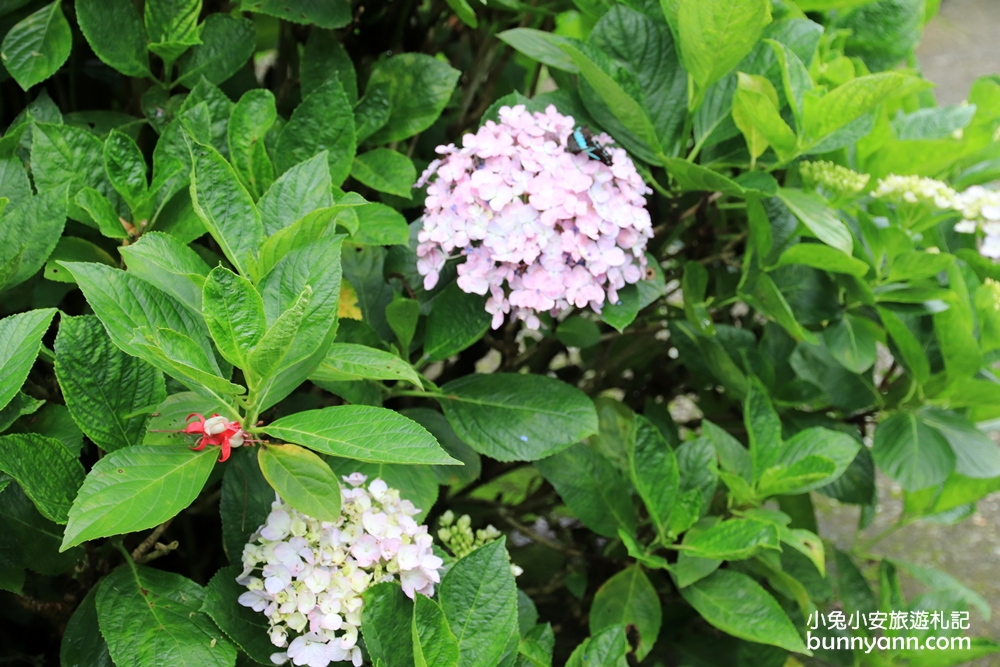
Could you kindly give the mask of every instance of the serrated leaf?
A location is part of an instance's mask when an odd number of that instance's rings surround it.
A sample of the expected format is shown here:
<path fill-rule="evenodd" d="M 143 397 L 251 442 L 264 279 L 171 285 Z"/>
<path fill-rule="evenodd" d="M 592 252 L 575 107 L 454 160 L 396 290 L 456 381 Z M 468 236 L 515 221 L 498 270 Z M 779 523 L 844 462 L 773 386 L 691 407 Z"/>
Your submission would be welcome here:
<path fill-rule="evenodd" d="M 607 580 L 596 592 L 589 616 L 589 625 L 591 633 L 595 635 L 603 629 L 620 624 L 633 627 L 639 638 L 634 652 L 636 657 L 640 662 L 651 652 L 659 633 L 662 619 L 659 597 L 649 580 L 638 565 L 632 565 Z"/>
<path fill-rule="evenodd" d="M 283 417 L 261 428 L 269 435 L 308 447 L 325 454 L 375 463 L 430 464 L 458 464 L 443 450 L 431 434 L 418 424 L 394 411 L 370 406 L 348 405 L 303 411 Z"/>
<path fill-rule="evenodd" d="M 60 663 L 62 667 L 114 667 L 107 644 L 100 632 L 99 627 L 96 606 L 97 587 L 93 587 L 85 596 L 67 623 L 60 647 Z"/>
<path fill-rule="evenodd" d="M 411 629 L 414 605 L 394 581 L 373 585 L 363 593 L 364 604 L 361 610 L 361 628 L 366 646 L 375 663 L 389 667 L 406 667 L 414 664 L 414 645 L 411 635 Z"/>
<path fill-rule="evenodd" d="M 307 96 L 334 74 L 338 77 L 351 104 L 356 105 L 358 101 L 357 75 L 352 60 L 335 31 L 317 27 L 310 30 L 300 61 L 300 76 L 303 95 Z M 358 143 L 364 139 L 359 136 Z"/>
<path fill-rule="evenodd" d="M 420 377 L 409 363 L 393 354 L 362 345 L 343 343 L 334 343 L 330 347 L 324 360 L 311 377 L 321 381 L 349 381 L 361 379 L 388 380 L 405 380 L 418 387 L 422 387 Z"/>
<path fill-rule="evenodd" d="M 275 151 L 277 173 L 283 173 L 294 165 L 327 150 L 327 155 L 330 177 L 334 185 L 340 186 L 347 177 L 350 171 L 356 148 L 354 129 L 354 118 L 350 103 L 337 77 L 332 77 L 321 85 L 298 105 L 289 120 L 280 133 Z"/>
<path fill-rule="evenodd" d="M 334 203 L 331 193 L 331 181 L 328 152 L 321 152 L 287 169 L 262 196 L 258 204 L 265 233 L 270 237 L 317 211 L 331 207 Z"/>
<path fill-rule="evenodd" d="M 142 235 L 138 241 L 127 246 L 122 246 L 119 250 L 126 263 L 129 274 L 136 276 L 158 288 L 176 299 L 195 315 L 200 316 L 202 312 L 202 293 L 205 281 L 210 271 L 209 267 L 195 251 L 174 237 L 160 232 L 151 231 Z"/>
<path fill-rule="evenodd" d="M 781 188 L 778 195 L 791 211 L 814 236 L 830 246 L 848 255 L 853 251 L 853 240 L 849 229 L 835 214 L 819 195 L 802 191 Z"/>
<path fill-rule="evenodd" d="M 242 571 L 242 567 L 237 564 L 219 569 L 204 589 L 204 600 L 200 608 L 201 612 L 208 615 L 223 632 L 242 650 L 258 663 L 267 664 L 276 647 L 272 644 L 268 636 L 269 624 L 266 616 L 247 607 L 242 606 L 238 601 L 239 596 L 248 590 L 235 581 Z"/>
<path fill-rule="evenodd" d="M 416 170 L 411 160 L 401 153 L 385 148 L 376 148 L 355 157 L 351 170 L 351 176 L 363 184 L 375 190 L 392 194 L 412 200 L 412 187 L 417 178 Z"/>
<path fill-rule="evenodd" d="M 57 244 L 65 226 L 67 211 L 67 196 L 68 186 L 62 186 L 36 195 L 5 214 L 0 232 L 0 271 L 7 276 L 0 289 L 9 289 L 23 282 L 35 274 L 43 265 Z"/>
<path fill-rule="evenodd" d="M 75 421 L 93 442 L 108 452 L 142 443 L 149 418 L 148 414 L 132 414 L 142 408 L 160 403 L 167 397 L 162 374 L 143 360 L 126 354 L 113 344 L 99 320 L 94 316 L 62 317 L 55 345 L 55 370 L 66 405 Z"/>
<path fill-rule="evenodd" d="M 42 340 L 55 314 L 55 309 L 38 309 L 0 319 L 0 409 L 4 408 L 17 394 L 24 383 L 41 347 Z"/>
<path fill-rule="evenodd" d="M 415 596 L 411 628 L 411 632 L 415 667 L 457 667 L 459 655 L 459 648 L 457 639 L 450 628 L 439 603 L 419 593 Z"/>
<path fill-rule="evenodd" d="M 435 122 L 449 101 L 460 74 L 446 63 L 426 54 L 404 53 L 378 61 L 373 69 L 366 88 L 386 84 L 388 91 L 390 115 L 385 125 L 371 135 L 369 142 L 380 144 L 402 140 L 428 128 Z"/>
<path fill-rule="evenodd" d="M 537 460 L 556 453 L 598 431 L 597 415 L 593 403 L 583 392 L 569 385 L 544 376 L 496 373 L 489 375 L 471 375 L 454 380 L 442 387 L 443 396 L 439 400 L 446 416 L 460 438 L 481 453 L 501 461 L 522 460 Z"/>
<path fill-rule="evenodd" d="M 9 475 L 17 482 L 43 515 L 50 520 L 62 524 L 67 523 L 67 517 L 84 476 L 84 470 L 77 457 L 73 454 L 58 440 L 34 434 L 11 434 L 0 437 L 0 471 Z"/>
<path fill-rule="evenodd" d="M 95 54 L 105 63 L 127 76 L 138 77 L 150 77 L 149 60 L 146 50 L 147 35 L 137 10 L 129 0 L 76 0 L 75 5 L 77 21 L 81 30 Z"/>
<path fill-rule="evenodd" d="M 771 22 L 771 4 L 763 0 L 707 0 L 703 2 L 685 2 L 680 4 L 677 13 L 677 30 L 680 41 L 680 50 L 684 65 L 698 87 L 703 90 L 724 76 L 751 51 L 767 24 Z"/>
<path fill-rule="evenodd" d="M 247 368 L 250 354 L 265 333 L 266 325 L 262 299 L 249 281 L 220 266 L 210 271 L 203 289 L 203 313 L 207 327 L 220 352 L 227 361 L 240 368 Z"/>
<path fill-rule="evenodd" d="M 956 463 L 955 454 L 943 435 L 920 420 L 913 413 L 901 411 L 890 415 L 879 423 L 875 432 L 874 442 L 871 452 L 876 464 L 890 477 L 899 483 L 908 491 L 916 491 L 939 484 L 954 470 Z"/>
<path fill-rule="evenodd" d="M 111 656 L 116 667 L 145 667 L 152 664 L 209 667 L 232 667 L 236 658 L 236 649 L 201 609 L 205 596 L 205 590 L 193 581 L 174 573 L 134 565 L 120 567 L 107 576 L 98 586 L 96 600 L 97 614 L 101 632 L 107 640 Z"/>
<path fill-rule="evenodd" d="M 283 362 L 295 339 L 307 310 L 312 294 L 311 288 L 307 285 L 292 306 L 280 316 L 266 332 L 248 358 L 248 369 L 263 379 L 281 370 Z"/>
<path fill-rule="evenodd" d="M 46 279 L 54 282 L 73 283 L 72 276 L 57 263 L 61 261 L 76 261 L 101 263 L 112 266 L 116 264 L 115 260 L 103 249 L 91 242 L 82 238 L 71 236 L 62 236 L 47 261 L 42 274 Z"/>
<path fill-rule="evenodd" d="M 141 445 L 118 450 L 99 460 L 88 474 L 71 508 L 61 551 L 89 540 L 151 528 L 174 516 L 189 505 L 201 491 L 214 467 L 218 452 L 213 446 L 196 453 L 189 450 Z"/>
<path fill-rule="evenodd" d="M 260 447 L 258 458 L 261 472 L 280 497 L 293 507 L 306 515 L 322 521 L 335 521 L 339 518 L 341 503 L 341 493 L 337 477 L 326 463 L 311 451 L 295 445 Z"/>
<path fill-rule="evenodd" d="M 103 151 L 105 167 L 110 182 L 134 212 L 141 212 L 141 204 L 148 196 L 147 167 L 144 157 L 135 141 L 128 135 L 117 130 L 112 130 L 105 142 Z"/>
<path fill-rule="evenodd" d="M 172 67 L 172 63 L 191 46 L 200 44 L 198 20 L 202 6 L 201 0 L 148 0 L 145 4 L 144 19 L 146 28 L 149 34 L 149 49 L 169 63 L 168 67 Z"/>
<path fill-rule="evenodd" d="M 23 90 L 27 91 L 31 87 L 53 75 L 69 57 L 72 43 L 72 35 L 70 27 L 61 9 L 61 1 L 57 0 L 33 13 L 12 27 L 6 35 L 0 48 L 0 56 L 6 69 Z"/>
<path fill-rule="evenodd" d="M 636 414 L 633 431 L 627 441 L 628 466 L 633 484 L 644 503 L 661 542 L 665 544 L 670 543 L 670 517 L 679 488 L 680 479 L 677 458 L 667 442 L 653 424 L 644 417 Z"/>
<path fill-rule="evenodd" d="M 243 184 L 255 199 L 259 198 L 270 186 L 274 179 L 274 168 L 265 146 L 265 137 L 277 119 L 274 95 L 266 89 L 256 89 L 245 92 L 232 110 L 227 127 L 228 144 L 231 164 Z"/>
<path fill-rule="evenodd" d="M 751 557 L 763 549 L 780 550 L 778 530 L 773 525 L 751 519 L 728 519 L 700 533 L 692 539 L 684 542 L 684 552 L 695 557 L 722 560 L 743 560 Z"/>
<path fill-rule="evenodd" d="M 120 217 L 110 201 L 99 191 L 90 187 L 84 187 L 76 193 L 74 203 L 88 214 L 96 223 L 99 229 L 104 236 L 115 239 L 124 239 L 129 237 Z"/>
<path fill-rule="evenodd" d="M 202 24 L 200 36 L 201 44 L 193 47 L 179 59 L 177 85 L 193 87 L 203 76 L 212 83 L 219 84 L 225 81 L 249 60 L 256 44 L 254 23 L 248 19 L 232 17 L 223 13 L 210 13 Z"/>
<path fill-rule="evenodd" d="M 298 2 L 290 3 L 284 0 L 242 0 L 241 9 L 245 11 L 251 11 L 277 17 L 292 22 L 309 25 L 314 24 L 322 28 L 331 29 L 341 28 L 349 24 L 352 18 L 350 3 L 346 0 L 302 0 Z"/>
<path fill-rule="evenodd" d="M 480 548 L 455 563 L 441 582 L 439 593 L 440 602 L 448 623 L 458 640 L 459 648 L 458 667 L 473 667 L 496 664 L 504 652 L 509 636 L 517 634 L 517 594 L 505 547 L 505 539 L 501 539 Z"/>

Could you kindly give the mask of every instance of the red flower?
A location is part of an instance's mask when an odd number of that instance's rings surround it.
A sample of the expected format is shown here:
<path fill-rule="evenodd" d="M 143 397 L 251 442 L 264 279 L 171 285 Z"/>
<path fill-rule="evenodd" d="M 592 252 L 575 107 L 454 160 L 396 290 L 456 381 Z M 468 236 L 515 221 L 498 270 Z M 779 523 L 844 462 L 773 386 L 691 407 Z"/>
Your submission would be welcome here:
<path fill-rule="evenodd" d="M 190 449 L 200 451 L 208 445 L 221 446 L 220 462 L 224 462 L 230 457 L 231 448 L 243 446 L 245 437 L 239 421 L 230 421 L 215 413 L 207 421 L 201 414 L 192 413 L 185 420 L 190 422 L 193 417 L 198 417 L 197 421 L 189 423 L 182 432 L 192 434 L 202 434 L 198 444 Z"/>

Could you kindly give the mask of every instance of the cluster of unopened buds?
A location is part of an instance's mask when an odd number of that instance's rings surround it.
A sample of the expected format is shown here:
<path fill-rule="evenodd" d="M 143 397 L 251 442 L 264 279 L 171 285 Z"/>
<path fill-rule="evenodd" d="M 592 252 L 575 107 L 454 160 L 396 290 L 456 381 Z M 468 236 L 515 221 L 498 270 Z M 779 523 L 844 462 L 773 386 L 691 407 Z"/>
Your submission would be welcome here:
<path fill-rule="evenodd" d="M 202 434 L 196 446 L 190 448 L 195 451 L 200 451 L 209 445 L 217 446 L 221 448 L 220 462 L 224 462 L 229 458 L 232 448 L 238 448 L 244 444 L 246 436 L 239 421 L 231 421 L 217 414 L 213 414 L 210 418 L 206 419 L 202 414 L 192 413 L 185 420 L 188 424 L 182 432 L 189 434 Z M 197 417 L 197 421 L 191 422 L 192 417 Z"/>
<path fill-rule="evenodd" d="M 466 261 L 458 266 L 458 285 L 464 292 L 490 296 L 486 304 L 494 329 L 501 325 L 508 311 L 532 329 L 540 328 L 539 312 L 557 314 L 574 306 L 600 312 L 606 302 L 619 303 L 618 291 L 645 278 L 645 248 L 653 230 L 644 195 L 651 193 L 624 149 L 608 146 L 612 138 L 602 134 L 595 137 L 550 105 L 544 113 L 529 113 L 523 104 L 499 109 L 499 122 L 488 121 L 474 134 L 464 135 L 461 148 L 451 145 L 436 148 L 443 157 L 431 163 L 416 185 L 420 187 L 435 175 L 427 191 L 422 228 L 418 236 L 417 265 L 426 289 L 434 288 L 447 261 L 464 255 Z"/>
<path fill-rule="evenodd" d="M 471 526 L 471 517 L 466 514 L 456 518 L 452 510 L 447 510 L 439 519 L 439 529 L 437 533 L 439 539 L 451 552 L 458 559 L 464 558 L 481 547 L 491 543 L 504 535 L 492 525 L 488 525 L 483 529 L 473 530 Z M 510 565 L 513 576 L 519 576 L 524 570 L 515 564 Z"/>
<path fill-rule="evenodd" d="M 824 191 L 835 198 L 849 198 L 860 194 L 865 188 L 870 180 L 870 175 L 862 174 L 828 161 L 818 160 L 820 161 L 804 162 L 798 166 L 804 182 L 807 186 Z"/>
<path fill-rule="evenodd" d="M 362 663 L 362 652 L 357 645 L 365 590 L 376 583 L 398 581 L 408 598 L 419 593 L 432 597 L 444 561 L 432 552 L 432 540 L 426 525 L 420 525 L 412 518 L 421 511 L 383 481 L 375 478 L 365 489 L 366 476 L 358 472 L 343 478 L 341 515 L 337 522 L 320 521 L 303 514 L 277 498 L 266 521 L 254 534 L 242 553 L 244 569 L 237 581 L 249 589 L 238 598 L 240 604 L 268 616 L 270 642 L 283 650 L 270 656 L 273 663 L 326 667 L 332 662 L 352 662 L 356 667 Z"/>

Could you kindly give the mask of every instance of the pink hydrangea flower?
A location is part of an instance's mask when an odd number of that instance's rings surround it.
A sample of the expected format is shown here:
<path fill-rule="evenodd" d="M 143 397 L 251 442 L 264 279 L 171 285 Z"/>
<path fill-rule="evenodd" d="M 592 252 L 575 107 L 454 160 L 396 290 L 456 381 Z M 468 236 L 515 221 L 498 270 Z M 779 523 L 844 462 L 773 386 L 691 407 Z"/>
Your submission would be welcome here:
<path fill-rule="evenodd" d="M 574 118 L 559 114 L 551 104 L 544 113 L 529 113 L 523 104 L 499 109 L 500 122 L 487 121 L 476 133 L 463 136 L 461 149 L 451 145 L 436 148 L 442 159 L 433 161 L 417 183 L 418 188 L 435 176 L 428 188 L 422 229 L 418 236 L 417 265 L 426 289 L 433 289 L 447 260 L 463 256 L 466 260 L 458 266 L 458 285 L 464 292 L 490 296 L 485 309 L 493 315 L 492 326 L 497 329 L 508 312 L 534 330 L 539 327 L 538 313 L 557 314 L 571 307 L 589 307 L 599 314 L 605 302 L 618 303 L 618 290 L 641 279 L 646 269 L 645 247 L 653 232 L 644 196 L 651 193 L 624 150 L 610 146 L 611 138 L 604 134 L 594 137 L 612 156 L 612 167 L 568 150 L 567 141 L 575 126 Z"/>

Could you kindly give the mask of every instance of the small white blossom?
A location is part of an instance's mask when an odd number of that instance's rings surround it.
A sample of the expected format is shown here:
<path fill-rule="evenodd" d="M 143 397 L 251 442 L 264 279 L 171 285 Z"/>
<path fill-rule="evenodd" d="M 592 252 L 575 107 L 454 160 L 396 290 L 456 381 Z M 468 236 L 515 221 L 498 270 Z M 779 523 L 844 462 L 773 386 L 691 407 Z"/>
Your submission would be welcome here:
<path fill-rule="evenodd" d="M 398 580 L 405 594 L 412 598 L 418 592 L 432 597 L 444 562 L 432 552 L 432 539 L 426 526 L 420 525 L 412 518 L 420 511 L 379 478 L 364 487 L 368 477 L 356 472 L 343 478 L 348 486 L 342 489 L 342 511 L 337 522 L 322 522 L 303 514 L 277 498 L 267 519 L 243 550 L 243 571 L 236 581 L 249 589 L 238 598 L 240 604 L 269 617 L 269 638 L 274 645 L 285 650 L 271 655 L 272 663 L 312 667 L 326 667 L 333 662 L 350 662 L 359 667 L 363 659 L 358 643 L 363 593 L 371 584 Z"/>

